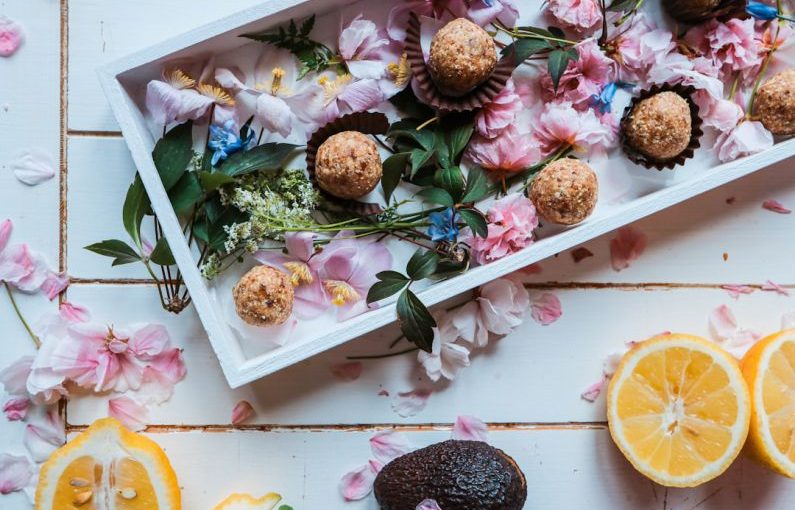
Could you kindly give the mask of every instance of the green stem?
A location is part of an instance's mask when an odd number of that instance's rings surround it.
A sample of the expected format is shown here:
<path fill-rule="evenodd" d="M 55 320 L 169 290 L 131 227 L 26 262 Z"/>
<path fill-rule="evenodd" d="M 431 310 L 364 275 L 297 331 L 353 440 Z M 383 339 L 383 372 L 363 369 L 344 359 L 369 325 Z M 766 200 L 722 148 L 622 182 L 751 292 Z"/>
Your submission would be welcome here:
<path fill-rule="evenodd" d="M 781 24 L 779 23 L 777 27 L 771 47 L 764 60 L 756 80 L 747 106 L 746 117 L 751 117 L 753 113 L 756 96 L 761 83 L 765 76 L 772 58 L 778 47 L 778 41 L 781 29 Z M 780 12 L 781 12 L 781 0 L 778 0 L 777 4 Z"/>
<path fill-rule="evenodd" d="M 521 38 L 538 39 L 551 41 L 569 45 L 576 45 L 577 41 L 574 41 L 547 36 L 531 32 L 524 31 L 517 29 L 509 29 L 500 23 L 497 22 L 492 25 L 499 30 L 509 35 L 514 38 Z"/>
<path fill-rule="evenodd" d="M 735 75 L 732 85 L 728 99 L 729 101 L 733 100 L 734 97 L 737 91 L 739 82 L 741 76 L 739 72 Z"/>
<path fill-rule="evenodd" d="M 35 334 L 30 326 L 22 314 L 20 309 L 14 297 L 9 284 L 7 282 L 3 282 L 7 293 L 13 308 L 20 321 L 32 340 L 35 345 L 37 349 L 41 347 L 41 342 L 39 338 Z"/>

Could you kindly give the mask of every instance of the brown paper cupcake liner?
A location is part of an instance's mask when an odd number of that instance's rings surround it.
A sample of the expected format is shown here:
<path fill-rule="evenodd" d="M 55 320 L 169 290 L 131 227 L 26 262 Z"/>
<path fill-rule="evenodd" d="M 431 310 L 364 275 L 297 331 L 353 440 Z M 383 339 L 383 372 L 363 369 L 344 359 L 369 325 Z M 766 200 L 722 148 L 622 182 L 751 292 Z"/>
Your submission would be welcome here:
<path fill-rule="evenodd" d="M 500 60 L 489 79 L 469 93 L 460 97 L 452 97 L 444 95 L 437 87 L 431 76 L 426 64 L 421 45 L 421 23 L 416 14 L 411 12 L 406 34 L 405 51 L 416 83 L 422 93 L 422 96 L 432 108 L 444 112 L 458 112 L 471 111 L 482 107 L 492 102 L 497 95 L 504 89 L 515 68 L 513 55 L 507 55 Z"/>
<path fill-rule="evenodd" d="M 650 169 L 656 169 L 660 171 L 664 169 L 673 169 L 677 166 L 681 165 L 693 157 L 695 152 L 701 145 L 700 139 L 703 134 L 702 125 L 703 121 L 699 115 L 699 108 L 691 97 L 696 91 L 695 87 L 678 84 L 667 84 L 655 85 L 648 89 L 641 91 L 639 95 L 633 98 L 625 110 L 620 124 L 621 142 L 622 148 L 629 159 L 635 163 Z M 687 148 L 675 158 L 668 160 L 658 160 L 641 153 L 631 146 L 626 135 L 626 129 L 631 113 L 638 103 L 660 92 L 675 92 L 686 100 L 690 108 L 691 120 L 691 139 Z"/>
<path fill-rule="evenodd" d="M 307 172 L 310 180 L 321 193 L 326 200 L 343 209 L 361 215 L 375 215 L 384 212 L 380 204 L 362 202 L 336 197 L 324 191 L 318 186 L 315 175 L 315 166 L 318 149 L 330 137 L 338 133 L 346 131 L 356 131 L 371 135 L 385 135 L 389 128 L 389 122 L 385 114 L 372 112 L 359 112 L 343 116 L 323 126 L 313 133 L 308 142 L 306 152 Z"/>

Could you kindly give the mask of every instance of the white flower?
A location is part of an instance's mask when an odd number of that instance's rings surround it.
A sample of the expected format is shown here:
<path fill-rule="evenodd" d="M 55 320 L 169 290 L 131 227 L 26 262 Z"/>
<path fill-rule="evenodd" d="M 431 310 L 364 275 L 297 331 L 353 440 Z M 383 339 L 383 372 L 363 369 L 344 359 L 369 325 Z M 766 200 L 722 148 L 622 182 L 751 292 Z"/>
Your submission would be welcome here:
<path fill-rule="evenodd" d="M 431 354 L 421 350 L 418 355 L 418 360 L 424 367 L 429 378 L 435 382 L 443 378 L 453 380 L 462 368 L 469 366 L 469 350 L 465 347 L 455 343 L 459 336 L 459 332 L 448 313 L 444 312 L 436 316 L 437 326 L 434 330 L 434 340 Z"/>
<path fill-rule="evenodd" d="M 523 317 L 529 306 L 529 294 L 521 283 L 511 278 L 500 278 L 482 286 L 479 291 L 479 298 L 467 304 L 452 314 L 452 321 L 462 339 L 478 347 L 485 347 L 489 340 L 489 332 L 498 335 L 507 335 L 523 322 Z"/>

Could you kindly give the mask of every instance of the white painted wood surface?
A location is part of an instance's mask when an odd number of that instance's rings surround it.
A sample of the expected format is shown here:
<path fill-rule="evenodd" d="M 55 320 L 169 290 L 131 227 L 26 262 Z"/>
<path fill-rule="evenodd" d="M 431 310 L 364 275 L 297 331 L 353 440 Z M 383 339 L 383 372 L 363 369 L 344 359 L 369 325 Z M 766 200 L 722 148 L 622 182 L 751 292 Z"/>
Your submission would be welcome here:
<path fill-rule="evenodd" d="M 57 264 L 59 260 L 76 280 L 68 292 L 68 300 L 89 306 L 97 318 L 117 323 L 145 320 L 165 323 L 176 343 L 184 348 L 188 373 L 170 402 L 151 411 L 152 437 L 165 447 L 181 478 L 186 510 L 208 510 L 228 492 L 280 490 L 296 509 L 376 509 L 373 501 L 345 505 L 336 492 L 340 475 L 366 461 L 372 430 L 399 425 L 418 446 L 445 438 L 456 414 L 474 414 L 495 425 L 492 442 L 515 456 L 531 481 L 527 509 L 783 509 L 795 507 L 795 482 L 768 473 L 749 460 L 741 460 L 724 476 L 700 489 L 664 491 L 634 473 L 613 446 L 604 427 L 604 403 L 588 404 L 578 398 L 582 389 L 600 375 L 602 358 L 625 342 L 669 329 L 707 334 L 707 313 L 719 304 L 729 304 L 742 326 L 766 332 L 777 329 L 782 313 L 795 310 L 795 299 L 759 292 L 733 300 L 718 286 L 729 283 L 761 284 L 768 279 L 794 286 L 795 215 L 780 216 L 761 209 L 761 202 L 771 197 L 795 207 L 793 159 L 637 223 L 651 237 L 648 251 L 629 269 L 617 274 L 609 266 L 608 235 L 587 244 L 597 256 L 575 265 L 567 252 L 542 264 L 543 272 L 527 279 L 560 296 L 565 314 L 557 324 L 543 328 L 531 321 L 473 358 L 472 366 L 450 385 L 431 385 L 417 371 L 412 356 L 368 363 L 360 380 L 341 384 L 329 375 L 329 366 L 353 354 L 381 352 L 396 333 L 389 327 L 247 387 L 229 391 L 193 309 L 176 318 L 159 310 L 148 284 L 115 282 L 108 279 L 144 277 L 140 271 L 111 270 L 107 260 L 80 249 L 85 243 L 122 235 L 119 205 L 134 170 L 120 138 L 104 132 L 116 130 L 95 81 L 93 68 L 101 62 L 153 42 L 159 38 L 253 4 L 255 0 L 199 1 L 62 0 L 63 7 L 53 0 L 0 0 L 0 13 L 24 23 L 28 37 L 24 48 L 13 59 L 0 59 L 0 218 L 11 217 L 16 223 L 16 239 L 27 241 Z M 61 144 L 60 22 L 68 27 L 68 74 L 65 203 L 61 204 L 58 178 L 36 188 L 26 188 L 15 180 L 5 165 L 21 147 L 39 146 L 58 156 Z M 32 349 L 5 296 L 0 296 L 0 366 Z M 400 392 L 421 386 L 435 389 L 426 409 L 412 418 L 399 418 L 379 391 Z M 107 413 L 103 398 L 78 397 L 67 405 L 67 418 L 73 431 Z M 248 430 L 229 429 L 232 405 L 247 398 L 258 411 Z M 0 420 L 0 445 L 21 454 L 21 426 Z M 39 297 L 23 298 L 19 304 L 31 318 L 54 306 Z M 23 496 L 0 498 L 0 508 L 12 510 L 29 508 Z M 59 210 L 66 205 L 66 222 L 62 227 Z"/>

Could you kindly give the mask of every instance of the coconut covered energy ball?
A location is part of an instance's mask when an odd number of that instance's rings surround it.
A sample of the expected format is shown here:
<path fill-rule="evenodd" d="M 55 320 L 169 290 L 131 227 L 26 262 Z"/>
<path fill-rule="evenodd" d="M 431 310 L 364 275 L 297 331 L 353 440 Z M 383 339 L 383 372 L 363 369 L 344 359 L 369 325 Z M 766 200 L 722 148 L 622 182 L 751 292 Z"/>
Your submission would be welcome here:
<path fill-rule="evenodd" d="M 788 70 L 776 75 L 766 82 L 759 90 L 755 100 L 756 113 L 765 127 L 775 135 L 786 136 L 795 134 L 795 70 Z"/>
<path fill-rule="evenodd" d="M 530 197 L 538 213 L 544 218 L 554 223 L 564 225 L 573 225 L 581 222 L 591 215 L 597 203 L 598 191 L 598 181 L 595 173 L 588 165 L 579 160 L 567 158 L 553 162 L 538 174 L 533 181 Z"/>
<path fill-rule="evenodd" d="M 315 165 L 315 176 L 319 187 L 331 195 L 344 199 L 358 199 L 372 191 L 380 181 L 383 173 L 382 162 L 375 142 L 370 138 L 362 133 L 354 131 L 344 131 L 328 138 L 318 149 Z"/>
<path fill-rule="evenodd" d="M 236 310 L 241 319 L 252 326 L 273 326 L 285 323 L 292 313 L 294 298 L 294 289 L 287 275 L 271 266 L 262 265 L 253 268 L 242 277 L 233 289 L 233 294 Z"/>
<path fill-rule="evenodd" d="M 689 102 L 679 94 L 665 90 L 637 103 L 631 112 L 628 121 L 624 126 L 626 138 L 630 146 L 638 152 L 654 160 L 663 162 L 673 160 L 688 148 L 692 137 L 692 122 Z"/>
<path fill-rule="evenodd" d="M 493 38 L 481 27 L 464 18 L 457 18 L 446 25 L 432 38 L 428 67 L 430 74 L 438 88 L 445 95 L 456 97 L 463 96 L 487 80 L 495 70 L 497 63 L 497 52 Z"/>

